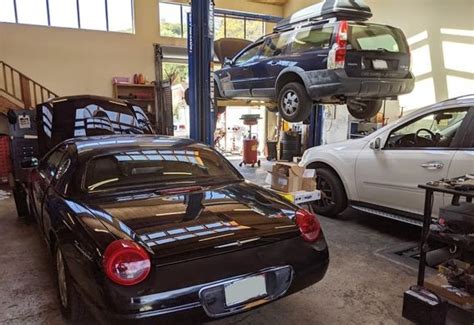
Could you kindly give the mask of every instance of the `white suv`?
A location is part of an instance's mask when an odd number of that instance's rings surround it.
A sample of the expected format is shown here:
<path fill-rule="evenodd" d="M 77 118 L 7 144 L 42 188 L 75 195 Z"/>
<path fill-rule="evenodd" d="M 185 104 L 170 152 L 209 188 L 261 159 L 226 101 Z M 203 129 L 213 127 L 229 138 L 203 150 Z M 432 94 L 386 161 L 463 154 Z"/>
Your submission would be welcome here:
<path fill-rule="evenodd" d="M 420 225 L 423 212 L 424 192 L 416 186 L 435 180 L 460 176 L 470 173 L 474 175 L 474 95 L 470 95 L 448 100 L 417 110 L 393 123 L 384 127 L 362 139 L 352 140 L 311 148 L 304 152 L 300 166 L 316 169 L 318 187 L 322 192 L 322 199 L 314 205 L 315 212 L 328 216 L 335 216 L 342 212 L 349 205 L 356 209 L 382 216 L 414 224 Z M 450 203 L 450 197 L 440 195 L 435 197 L 433 213 L 437 212 L 439 207 Z"/>

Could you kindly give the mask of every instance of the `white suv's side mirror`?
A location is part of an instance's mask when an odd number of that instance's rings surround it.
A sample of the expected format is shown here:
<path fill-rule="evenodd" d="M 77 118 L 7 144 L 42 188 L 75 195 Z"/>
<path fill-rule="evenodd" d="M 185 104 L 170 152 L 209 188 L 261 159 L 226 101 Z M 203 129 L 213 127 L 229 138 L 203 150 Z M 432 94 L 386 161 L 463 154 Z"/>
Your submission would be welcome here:
<path fill-rule="evenodd" d="M 380 150 L 381 148 L 381 139 L 379 138 L 377 138 L 369 144 L 370 149 L 375 150 Z"/>

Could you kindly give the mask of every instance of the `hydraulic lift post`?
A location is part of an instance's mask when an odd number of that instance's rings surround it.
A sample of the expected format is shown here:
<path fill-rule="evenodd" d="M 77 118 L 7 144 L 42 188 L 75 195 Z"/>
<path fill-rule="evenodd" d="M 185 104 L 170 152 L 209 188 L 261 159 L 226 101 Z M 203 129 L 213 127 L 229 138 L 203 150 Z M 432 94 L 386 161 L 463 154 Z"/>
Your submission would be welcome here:
<path fill-rule="evenodd" d="M 191 3 L 191 12 L 188 16 L 188 51 L 189 91 L 190 117 L 190 137 L 195 140 L 213 146 L 214 142 L 215 117 L 214 96 L 214 84 L 211 71 L 213 54 L 214 22 L 214 5 L 213 0 L 193 0 Z"/>
<path fill-rule="evenodd" d="M 321 145 L 322 143 L 322 134 L 323 122 L 324 106 L 320 104 L 314 104 L 310 115 L 309 134 L 308 138 L 307 143 L 308 148 Z"/>

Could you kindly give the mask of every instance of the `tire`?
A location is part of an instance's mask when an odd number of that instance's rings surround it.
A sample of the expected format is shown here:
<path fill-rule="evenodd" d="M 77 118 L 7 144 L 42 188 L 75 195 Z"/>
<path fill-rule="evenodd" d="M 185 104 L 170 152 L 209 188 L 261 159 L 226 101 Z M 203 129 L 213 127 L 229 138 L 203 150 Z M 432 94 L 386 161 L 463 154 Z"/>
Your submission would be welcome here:
<path fill-rule="evenodd" d="M 20 183 L 16 183 L 15 186 L 12 191 L 17 213 L 18 218 L 23 220 L 25 221 L 29 221 L 31 216 L 30 215 L 28 197 L 28 195 L 24 188 Z"/>
<path fill-rule="evenodd" d="M 382 106 L 382 100 L 371 100 L 367 101 L 361 100 L 362 101 L 351 100 L 347 100 L 347 107 L 350 114 L 354 117 L 358 119 L 366 119 L 371 118 L 377 115 L 380 110 Z"/>
<path fill-rule="evenodd" d="M 329 168 L 322 167 L 320 168 L 316 168 L 316 173 L 317 189 L 321 191 L 321 199 L 313 203 L 313 208 L 316 213 L 329 217 L 335 217 L 346 209 L 347 205 L 347 197 L 342 183 L 338 176 Z"/>
<path fill-rule="evenodd" d="M 88 316 L 85 306 L 76 290 L 74 286 L 69 272 L 61 251 L 60 247 L 56 245 L 53 261 L 54 261 L 54 266 L 57 283 L 58 295 L 61 313 L 68 323 L 75 324 L 79 324 L 86 320 Z"/>
<path fill-rule="evenodd" d="M 291 82 L 283 86 L 278 95 L 278 110 L 282 118 L 289 122 L 300 122 L 305 120 L 310 115 L 313 102 L 309 96 L 304 85 L 298 82 Z"/>

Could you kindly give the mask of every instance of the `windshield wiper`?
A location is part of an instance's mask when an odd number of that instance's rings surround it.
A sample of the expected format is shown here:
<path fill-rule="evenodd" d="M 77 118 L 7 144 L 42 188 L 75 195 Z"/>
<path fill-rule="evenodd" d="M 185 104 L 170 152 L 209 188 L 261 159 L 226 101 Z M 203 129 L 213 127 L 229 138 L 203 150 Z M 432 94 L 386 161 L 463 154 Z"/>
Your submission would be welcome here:
<path fill-rule="evenodd" d="M 244 181 L 242 180 L 244 179 L 228 178 L 218 178 L 216 179 L 212 179 L 200 182 L 196 182 L 199 184 L 209 185 L 228 184 L 232 184 L 240 182 Z"/>
<path fill-rule="evenodd" d="M 194 185 L 192 186 L 184 186 L 169 188 L 155 191 L 156 194 L 165 195 L 171 195 L 188 193 L 192 192 L 201 191 L 205 188 L 202 186 L 198 186 Z"/>

